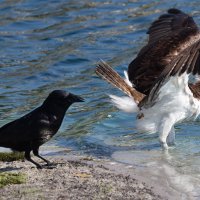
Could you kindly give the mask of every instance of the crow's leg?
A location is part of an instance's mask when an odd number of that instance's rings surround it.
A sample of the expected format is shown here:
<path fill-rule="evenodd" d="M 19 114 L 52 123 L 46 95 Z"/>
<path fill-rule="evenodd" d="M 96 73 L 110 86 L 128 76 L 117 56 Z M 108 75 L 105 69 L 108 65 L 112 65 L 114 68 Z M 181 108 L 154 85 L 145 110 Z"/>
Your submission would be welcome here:
<path fill-rule="evenodd" d="M 52 164 L 51 162 L 39 155 L 39 148 L 35 149 L 33 149 L 33 154 L 47 163 L 48 166 Z"/>
<path fill-rule="evenodd" d="M 31 158 L 30 154 L 31 150 L 26 150 L 25 152 L 25 156 L 26 160 L 27 160 L 31 162 L 36 165 L 36 166 L 38 169 L 42 169 L 42 166 L 33 160 Z"/>

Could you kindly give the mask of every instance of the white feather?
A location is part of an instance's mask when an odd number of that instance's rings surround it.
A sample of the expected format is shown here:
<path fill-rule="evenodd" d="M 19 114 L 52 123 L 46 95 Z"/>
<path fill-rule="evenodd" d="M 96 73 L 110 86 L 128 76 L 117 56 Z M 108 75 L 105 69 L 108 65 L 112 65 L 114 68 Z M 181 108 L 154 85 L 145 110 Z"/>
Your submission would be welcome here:
<path fill-rule="evenodd" d="M 122 97 L 118 97 L 114 95 L 109 95 L 113 103 L 120 109 L 126 112 L 137 112 L 141 117 L 136 119 L 136 127 L 139 132 L 154 133 L 159 132 L 159 140 L 161 145 L 164 149 L 168 149 L 168 143 L 174 143 L 175 138 L 175 134 L 173 130 L 174 125 L 184 120 L 194 120 L 200 113 L 200 101 L 194 97 L 191 91 L 188 86 L 189 75 L 185 73 L 184 75 L 178 76 L 170 77 L 169 81 L 161 87 L 158 93 L 158 97 L 157 97 L 153 106 L 148 106 L 142 107 L 142 110 L 138 108 L 137 103 L 131 98 L 127 96 Z M 128 81 L 127 73 L 125 73 L 126 81 Z"/>
<path fill-rule="evenodd" d="M 200 111 L 200 102 L 195 98 L 194 98 L 192 93 L 188 86 L 188 75 L 184 74 L 180 76 L 171 77 L 169 81 L 160 89 L 158 97 L 155 104 L 151 107 L 146 109 L 144 107 L 142 110 L 144 117 L 136 121 L 136 125 L 137 129 L 147 132 L 152 133 L 158 132 L 163 125 L 167 120 L 171 121 L 172 125 L 173 125 L 184 120 L 193 119 L 199 115 Z"/>
<path fill-rule="evenodd" d="M 133 112 L 138 112 L 139 110 L 137 105 L 133 99 L 127 96 L 120 97 L 113 95 L 109 95 L 111 99 L 111 100 L 115 105 L 117 107 L 125 112 L 129 112 L 130 114 L 130 112 L 135 113 Z"/>
<path fill-rule="evenodd" d="M 165 85 L 161 87 L 158 97 L 155 104 L 151 107 L 139 109 L 136 102 L 131 98 L 127 96 L 120 97 L 113 95 L 109 95 L 113 103 L 120 109 L 126 112 L 135 112 L 137 113 L 142 112 L 144 116 L 140 119 L 136 119 L 136 127 L 139 131 L 151 133 L 154 133 L 159 131 L 165 121 L 164 119 L 168 118 L 173 124 L 177 123 L 186 119 L 195 118 L 200 114 L 200 101 L 193 97 L 192 93 L 188 86 L 188 78 L 189 78 L 187 74 L 183 74 L 182 76 L 171 77 L 169 81 Z M 173 118 L 173 120 L 170 119 Z"/>
<path fill-rule="evenodd" d="M 127 71 L 124 71 L 124 75 L 125 77 L 124 81 L 130 86 L 133 87 L 133 85 L 129 80 L 128 76 Z"/>

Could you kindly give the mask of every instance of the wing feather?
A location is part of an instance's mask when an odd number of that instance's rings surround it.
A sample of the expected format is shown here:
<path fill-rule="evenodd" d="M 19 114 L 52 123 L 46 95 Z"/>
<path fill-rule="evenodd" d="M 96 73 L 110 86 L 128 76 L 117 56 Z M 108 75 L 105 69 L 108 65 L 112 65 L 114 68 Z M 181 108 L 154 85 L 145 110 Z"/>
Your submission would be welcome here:
<path fill-rule="evenodd" d="M 148 95 L 150 91 L 158 81 L 157 78 L 163 77 L 163 71 L 170 74 L 171 70 L 168 68 L 172 67 L 172 74 L 176 74 L 177 72 L 182 73 L 186 70 L 186 64 L 190 63 L 190 68 L 187 68 L 187 72 L 192 71 L 196 73 L 199 71 L 197 63 L 199 63 L 199 59 L 197 55 L 193 53 L 197 47 L 194 46 L 194 49 L 191 51 L 190 56 L 184 52 L 184 54 L 181 54 L 182 50 L 182 46 L 189 41 L 198 34 L 199 30 L 192 17 L 177 9 L 169 9 L 167 13 L 160 16 L 158 19 L 153 22 L 148 31 L 149 37 L 148 44 L 141 49 L 137 56 L 129 65 L 128 69 L 128 73 L 129 79 L 138 91 Z M 190 48 L 186 51 L 190 52 Z M 196 59 L 195 63 L 193 59 Z"/>
<path fill-rule="evenodd" d="M 195 43 L 188 47 L 184 50 L 168 65 L 166 67 L 162 72 L 156 81 L 154 86 L 151 90 L 148 98 L 148 102 L 153 102 L 156 98 L 161 87 L 168 81 L 171 76 L 179 76 L 185 73 L 193 75 L 197 75 L 196 74 L 200 75 L 200 53 L 199 55 L 200 49 L 200 40 L 199 40 L 195 42 Z"/>

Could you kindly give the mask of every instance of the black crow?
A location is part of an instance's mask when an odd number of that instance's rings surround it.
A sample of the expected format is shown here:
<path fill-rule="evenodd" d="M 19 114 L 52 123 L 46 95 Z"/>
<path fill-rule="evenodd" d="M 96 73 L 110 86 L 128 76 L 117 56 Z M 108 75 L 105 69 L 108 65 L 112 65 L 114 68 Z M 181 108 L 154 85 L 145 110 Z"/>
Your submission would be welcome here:
<path fill-rule="evenodd" d="M 31 112 L 22 117 L 7 124 L 0 128 L 0 146 L 10 148 L 15 151 L 25 152 L 25 158 L 37 166 L 37 168 L 42 168 L 42 166 L 33 160 L 31 159 L 30 152 L 33 151 L 33 154 L 43 160 L 49 165 L 52 164 L 47 160 L 39 155 L 39 147 L 43 144 L 51 139 L 57 132 L 60 127 L 67 109 L 75 102 L 83 102 L 84 100 L 79 96 L 66 92 L 62 90 L 55 90 L 51 92 L 42 105 Z"/>

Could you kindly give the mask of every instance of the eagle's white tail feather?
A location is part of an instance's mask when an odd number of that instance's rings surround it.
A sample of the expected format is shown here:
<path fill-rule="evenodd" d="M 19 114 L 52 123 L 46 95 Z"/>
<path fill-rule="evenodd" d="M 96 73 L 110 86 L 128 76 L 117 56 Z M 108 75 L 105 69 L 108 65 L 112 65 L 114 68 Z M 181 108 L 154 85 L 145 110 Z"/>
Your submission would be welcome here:
<path fill-rule="evenodd" d="M 139 109 L 137 105 L 134 100 L 130 97 L 126 96 L 120 97 L 113 95 L 109 95 L 111 99 L 111 100 L 115 105 L 117 107 L 121 110 L 123 110 L 125 112 L 134 113 L 139 111 Z"/>

